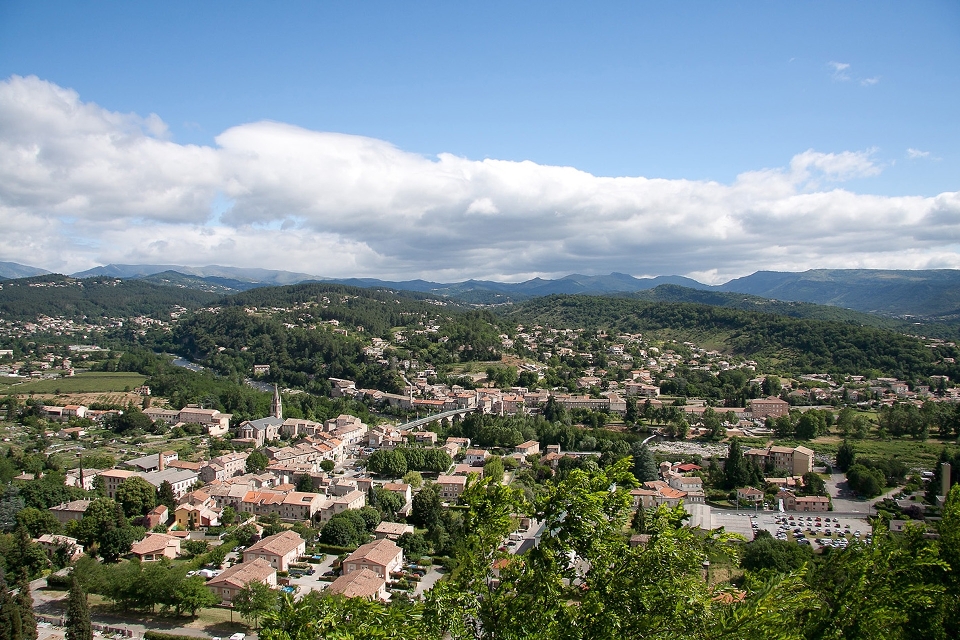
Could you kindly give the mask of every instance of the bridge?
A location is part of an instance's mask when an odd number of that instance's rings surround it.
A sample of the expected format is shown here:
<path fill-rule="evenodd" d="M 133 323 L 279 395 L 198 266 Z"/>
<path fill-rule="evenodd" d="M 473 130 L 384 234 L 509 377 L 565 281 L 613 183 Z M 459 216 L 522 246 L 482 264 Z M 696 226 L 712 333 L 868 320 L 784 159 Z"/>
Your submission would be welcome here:
<path fill-rule="evenodd" d="M 451 410 L 432 415 L 422 418 L 397 426 L 398 430 L 412 430 L 417 428 L 445 418 L 452 418 L 456 416 L 463 417 L 476 411 L 476 409 L 461 408 L 459 409 Z"/>

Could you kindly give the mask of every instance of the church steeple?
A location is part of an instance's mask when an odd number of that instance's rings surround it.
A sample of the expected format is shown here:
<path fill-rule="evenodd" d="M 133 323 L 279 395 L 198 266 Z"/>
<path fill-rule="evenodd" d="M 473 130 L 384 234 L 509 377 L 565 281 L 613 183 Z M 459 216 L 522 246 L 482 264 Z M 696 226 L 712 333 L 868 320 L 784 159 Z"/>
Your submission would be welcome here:
<path fill-rule="evenodd" d="M 277 386 L 275 383 L 274 388 L 274 393 L 272 405 L 271 410 L 271 415 L 276 418 L 282 420 L 282 406 L 281 397 Z"/>

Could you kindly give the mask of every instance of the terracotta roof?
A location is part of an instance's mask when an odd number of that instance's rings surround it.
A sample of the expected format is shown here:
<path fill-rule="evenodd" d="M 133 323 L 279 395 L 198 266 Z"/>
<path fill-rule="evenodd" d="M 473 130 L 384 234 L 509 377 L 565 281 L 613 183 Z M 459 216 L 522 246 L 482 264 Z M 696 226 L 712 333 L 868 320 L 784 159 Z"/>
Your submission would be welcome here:
<path fill-rule="evenodd" d="M 402 523 L 392 522 L 381 522 L 375 529 L 376 533 L 401 535 L 406 532 L 413 526 Z"/>
<path fill-rule="evenodd" d="M 437 479 L 437 484 L 454 484 L 465 485 L 467 478 L 464 476 L 459 476 L 439 475 Z"/>
<path fill-rule="evenodd" d="M 370 570 L 365 568 L 339 577 L 325 590 L 327 594 L 340 594 L 346 597 L 359 597 L 372 598 L 378 595 L 385 584 L 385 580 Z"/>
<path fill-rule="evenodd" d="M 141 540 L 133 544 L 130 552 L 135 555 L 143 555 L 161 553 L 176 540 L 177 546 L 179 548 L 179 543 L 177 538 L 165 534 L 155 533 L 151 533 Z"/>
<path fill-rule="evenodd" d="M 245 562 L 233 565 L 218 576 L 207 582 L 207 586 L 215 586 L 226 585 L 238 588 L 242 588 L 253 582 L 259 582 L 266 583 L 270 576 L 275 574 L 275 570 L 268 561 L 259 558 L 249 562 Z"/>
<path fill-rule="evenodd" d="M 684 491 L 677 490 L 670 487 L 663 487 L 659 489 L 659 494 L 663 497 L 669 499 L 677 499 L 685 497 L 688 494 Z"/>
<path fill-rule="evenodd" d="M 344 563 L 353 563 L 365 562 L 382 566 L 386 566 L 402 551 L 395 543 L 388 539 L 383 539 L 366 544 L 360 547 L 344 560 Z"/>
<path fill-rule="evenodd" d="M 135 472 L 126 470 L 114 469 L 110 469 L 105 471 L 100 474 L 101 476 L 123 478 L 125 479 L 135 475 Z"/>
<path fill-rule="evenodd" d="M 305 542 L 297 533 L 291 531 L 285 531 L 261 540 L 244 551 L 244 554 L 257 552 L 274 554 L 282 557 Z"/>

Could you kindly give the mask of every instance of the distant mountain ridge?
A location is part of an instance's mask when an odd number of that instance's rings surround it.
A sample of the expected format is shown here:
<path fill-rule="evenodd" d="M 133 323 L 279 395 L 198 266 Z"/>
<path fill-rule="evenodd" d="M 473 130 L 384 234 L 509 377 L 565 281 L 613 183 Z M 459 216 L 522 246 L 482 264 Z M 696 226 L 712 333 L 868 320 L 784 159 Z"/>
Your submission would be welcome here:
<path fill-rule="evenodd" d="M 916 316 L 954 320 L 960 318 L 960 270 L 949 269 L 929 270 L 915 270 L 817 269 L 798 273 L 761 271 L 745 277 L 736 279 L 719 286 L 718 290 L 749 294 L 779 300 L 809 302 L 852 309 L 865 312 L 899 316 Z"/>
<path fill-rule="evenodd" d="M 258 268 L 245 268 L 210 265 L 202 267 L 191 267 L 179 265 L 134 265 L 112 264 L 98 267 L 70 275 L 75 278 L 84 278 L 98 276 L 108 276 L 124 278 L 142 278 L 160 273 L 171 271 L 186 275 L 204 278 L 223 278 L 259 284 L 259 286 L 296 284 L 305 281 L 322 279 L 308 274 Z"/>
<path fill-rule="evenodd" d="M 15 279 L 49 274 L 50 272 L 45 270 L 12 262 L 0 262 L 0 280 L 5 279 Z"/>
<path fill-rule="evenodd" d="M 446 297 L 470 304 L 505 304 L 555 294 L 628 295 L 654 290 L 662 285 L 672 285 L 703 292 L 746 294 L 783 302 L 803 302 L 844 308 L 866 313 L 955 323 L 960 321 L 960 269 L 914 270 L 816 269 L 803 272 L 760 271 L 717 286 L 706 285 L 684 276 L 663 276 L 640 278 L 617 272 L 605 275 L 572 274 L 555 280 L 537 278 L 517 283 L 475 280 L 452 283 L 441 283 L 424 280 L 392 281 L 370 278 L 328 278 L 310 274 L 267 269 L 218 266 L 192 267 L 173 265 L 128 265 L 112 264 L 73 274 L 75 278 L 102 276 L 144 280 L 158 284 L 225 294 L 244 291 L 263 286 L 278 286 L 311 282 L 327 282 L 367 288 L 382 288 L 423 293 Z M 0 276 L 6 278 L 45 274 L 44 270 L 13 263 L 0 263 Z M 707 299 L 711 297 L 673 291 L 669 296 Z"/>

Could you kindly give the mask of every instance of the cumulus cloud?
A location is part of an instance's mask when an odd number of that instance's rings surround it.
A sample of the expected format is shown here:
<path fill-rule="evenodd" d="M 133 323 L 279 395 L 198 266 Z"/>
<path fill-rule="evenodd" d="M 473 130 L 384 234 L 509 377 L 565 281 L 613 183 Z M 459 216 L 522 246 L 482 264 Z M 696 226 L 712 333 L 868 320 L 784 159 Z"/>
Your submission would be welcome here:
<path fill-rule="evenodd" d="M 68 273 L 108 262 L 254 266 L 333 276 L 423 277 L 448 281 L 472 277 L 512 280 L 577 273 L 693 274 L 715 282 L 761 269 L 795 270 L 816 267 L 889 267 L 960 266 L 955 246 L 960 239 L 960 195 L 886 197 L 856 194 L 841 187 L 843 181 L 878 175 L 883 169 L 872 151 L 800 152 L 783 166 L 746 172 L 729 184 L 707 181 L 595 176 L 575 168 L 490 159 L 479 161 L 448 154 L 424 158 L 378 139 L 309 130 L 273 121 L 234 126 L 216 137 L 216 146 L 181 145 L 171 140 L 160 117 L 114 113 L 81 99 L 76 93 L 35 78 L 14 77 L 0 84 L 0 215 L 6 232 L 0 235 L 0 258 Z"/>
<path fill-rule="evenodd" d="M 907 159 L 914 159 L 925 158 L 930 156 L 930 152 L 917 149 L 913 148 L 907 148 Z"/>

